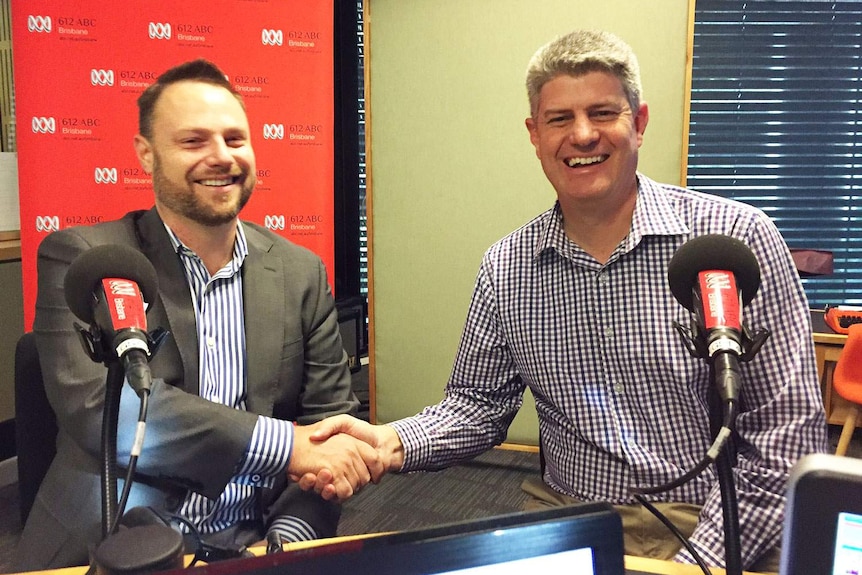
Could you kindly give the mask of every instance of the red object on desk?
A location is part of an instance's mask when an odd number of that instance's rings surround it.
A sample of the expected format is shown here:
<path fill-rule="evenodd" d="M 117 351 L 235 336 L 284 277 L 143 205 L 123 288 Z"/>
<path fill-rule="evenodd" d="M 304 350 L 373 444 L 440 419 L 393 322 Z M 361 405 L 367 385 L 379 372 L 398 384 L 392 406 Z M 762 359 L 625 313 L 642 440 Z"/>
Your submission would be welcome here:
<path fill-rule="evenodd" d="M 847 335 L 849 331 L 849 327 L 855 324 L 862 323 L 862 308 L 858 309 L 848 309 L 840 307 L 827 307 L 824 316 L 824 320 L 827 326 L 835 332 L 840 334 Z"/>

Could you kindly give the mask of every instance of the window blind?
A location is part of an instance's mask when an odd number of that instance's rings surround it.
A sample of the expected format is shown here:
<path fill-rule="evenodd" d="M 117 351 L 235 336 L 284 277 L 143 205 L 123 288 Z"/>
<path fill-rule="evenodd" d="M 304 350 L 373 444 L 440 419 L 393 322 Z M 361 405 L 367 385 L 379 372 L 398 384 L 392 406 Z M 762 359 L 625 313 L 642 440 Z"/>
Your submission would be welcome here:
<path fill-rule="evenodd" d="M 829 250 L 834 256 L 834 274 L 802 279 L 812 308 L 841 303 L 862 304 L 862 152 L 860 126 L 860 90 L 862 86 L 862 4 L 857 1 L 696 0 L 687 181 L 689 187 L 756 205 L 773 219 L 791 248 Z"/>
<path fill-rule="evenodd" d="M 357 16 L 357 37 L 358 71 L 357 84 L 358 88 L 357 99 L 358 117 L 359 183 L 359 236 L 360 260 L 359 264 L 360 272 L 360 293 L 364 295 L 368 294 L 368 247 L 366 201 L 366 149 L 365 94 L 365 58 L 363 0 L 357 0 L 356 4 Z"/>

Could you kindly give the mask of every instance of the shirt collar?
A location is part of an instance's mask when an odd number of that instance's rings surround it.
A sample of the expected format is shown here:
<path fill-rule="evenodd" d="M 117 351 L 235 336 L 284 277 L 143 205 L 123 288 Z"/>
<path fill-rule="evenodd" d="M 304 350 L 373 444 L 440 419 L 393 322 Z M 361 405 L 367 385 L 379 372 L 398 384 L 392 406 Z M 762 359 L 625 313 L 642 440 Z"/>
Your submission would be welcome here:
<path fill-rule="evenodd" d="M 231 275 L 239 271 L 248 253 L 248 246 L 243 226 L 240 220 L 237 220 L 237 231 L 234 244 L 232 260 L 226 264 L 223 270 L 227 268 L 227 270 Z M 191 257 L 199 259 L 193 250 L 184 245 L 167 223 L 163 223 L 167 232 L 172 246 L 176 253 L 182 256 Z"/>
<path fill-rule="evenodd" d="M 630 232 L 622 242 L 621 253 L 628 253 L 636 247 L 644 237 L 654 235 L 679 235 L 687 233 L 689 229 L 675 210 L 670 198 L 660 185 L 642 174 L 637 173 L 638 192 Z M 534 253 L 535 260 L 546 250 L 552 249 L 567 257 L 572 257 L 574 250 L 581 250 L 566 237 L 563 224 L 563 215 L 558 200 L 553 209 L 546 213 L 542 231 L 539 236 Z"/>

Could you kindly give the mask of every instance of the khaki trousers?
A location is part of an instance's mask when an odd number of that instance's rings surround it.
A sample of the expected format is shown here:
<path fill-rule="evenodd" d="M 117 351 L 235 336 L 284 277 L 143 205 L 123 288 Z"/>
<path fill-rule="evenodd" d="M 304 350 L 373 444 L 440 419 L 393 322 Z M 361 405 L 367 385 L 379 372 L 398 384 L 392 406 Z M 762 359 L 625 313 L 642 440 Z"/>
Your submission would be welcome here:
<path fill-rule="evenodd" d="M 625 552 L 629 555 L 666 560 L 672 559 L 682 546 L 679 541 L 658 518 L 640 504 L 613 506 L 622 518 Z M 582 501 L 555 491 L 546 485 L 538 476 L 522 481 L 521 488 L 531 497 L 522 505 L 525 511 L 539 510 L 544 508 L 576 504 Z M 665 503 L 657 502 L 652 504 L 687 538 L 692 534 L 697 523 L 701 506 L 676 502 Z M 777 573 L 780 559 L 780 549 L 776 547 L 768 552 L 755 563 L 751 570 L 757 572 L 768 572 Z"/>

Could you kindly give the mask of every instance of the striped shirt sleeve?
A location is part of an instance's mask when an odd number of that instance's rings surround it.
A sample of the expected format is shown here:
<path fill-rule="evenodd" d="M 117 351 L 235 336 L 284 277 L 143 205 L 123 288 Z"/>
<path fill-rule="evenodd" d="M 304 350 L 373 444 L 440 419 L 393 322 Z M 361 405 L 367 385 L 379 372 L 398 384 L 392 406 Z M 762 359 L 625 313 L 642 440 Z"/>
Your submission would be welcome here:
<path fill-rule="evenodd" d="M 289 462 L 292 451 L 293 433 L 293 422 L 286 421 L 264 416 L 259 416 L 250 442 L 234 479 L 236 483 L 266 487 L 271 487 L 274 479 L 277 475 L 284 472 Z"/>
<path fill-rule="evenodd" d="M 290 542 L 310 541 L 316 539 L 317 535 L 314 529 L 306 522 L 298 517 L 290 516 L 282 516 L 274 519 L 268 528 L 268 533 L 275 532 L 279 534 L 281 541 L 285 543 Z"/>

